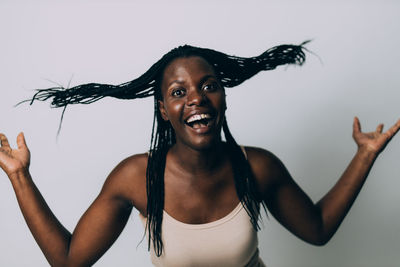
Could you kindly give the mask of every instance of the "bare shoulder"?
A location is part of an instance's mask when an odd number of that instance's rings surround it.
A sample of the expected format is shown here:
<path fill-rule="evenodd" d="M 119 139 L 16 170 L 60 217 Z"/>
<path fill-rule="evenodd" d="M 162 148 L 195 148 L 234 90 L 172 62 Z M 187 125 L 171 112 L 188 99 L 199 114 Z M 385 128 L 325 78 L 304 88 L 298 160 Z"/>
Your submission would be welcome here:
<path fill-rule="evenodd" d="M 146 172 L 148 157 L 147 152 L 142 154 L 137 154 L 129 157 L 121 161 L 112 171 L 107 178 L 102 189 L 102 193 L 109 193 L 116 197 L 117 197 L 133 206 L 141 212 L 144 212 L 147 204 L 146 189 Z"/>
<path fill-rule="evenodd" d="M 246 146 L 245 149 L 247 156 L 251 169 L 261 191 L 265 192 L 269 189 L 275 184 L 282 181 L 286 177 L 287 171 L 280 159 L 271 152 L 262 148 Z"/>

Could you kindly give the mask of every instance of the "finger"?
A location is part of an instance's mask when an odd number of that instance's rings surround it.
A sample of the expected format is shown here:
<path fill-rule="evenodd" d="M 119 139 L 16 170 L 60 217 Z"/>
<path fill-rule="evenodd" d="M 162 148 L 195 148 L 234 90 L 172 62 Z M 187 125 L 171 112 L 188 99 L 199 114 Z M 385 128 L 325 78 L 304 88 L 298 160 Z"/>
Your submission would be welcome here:
<path fill-rule="evenodd" d="M 384 123 L 383 125 L 382 123 L 378 125 L 376 129 L 377 134 L 378 133 L 382 133 L 384 125 Z"/>
<path fill-rule="evenodd" d="M 0 134 L 0 143 L 1 147 L 10 147 L 7 137 L 3 134 Z"/>
<path fill-rule="evenodd" d="M 18 134 L 17 139 L 17 145 L 19 149 L 24 148 L 26 148 L 27 147 L 23 132 L 22 132 Z"/>
<path fill-rule="evenodd" d="M 399 131 L 400 127 L 400 118 L 392 127 L 387 130 L 385 134 L 388 135 L 389 138 L 391 138 Z"/>
<path fill-rule="evenodd" d="M 361 131 L 361 126 L 359 120 L 357 116 L 354 117 L 353 126 L 353 132 L 354 134 L 362 132 Z"/>

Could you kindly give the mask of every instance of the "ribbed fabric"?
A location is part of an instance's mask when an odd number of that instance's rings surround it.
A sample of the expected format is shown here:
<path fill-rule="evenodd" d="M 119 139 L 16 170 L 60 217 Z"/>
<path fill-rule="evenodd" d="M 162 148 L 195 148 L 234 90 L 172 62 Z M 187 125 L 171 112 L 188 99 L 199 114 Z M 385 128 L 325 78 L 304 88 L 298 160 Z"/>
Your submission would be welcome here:
<path fill-rule="evenodd" d="M 258 255 L 258 241 L 257 234 L 252 225 L 249 216 L 240 202 L 234 210 L 224 217 L 218 220 L 209 223 L 201 224 L 186 224 L 175 219 L 164 210 L 162 226 L 162 239 L 164 247 L 163 254 L 159 257 L 154 254 L 153 246 L 151 246 L 151 260 L 154 266 L 177 267 L 193 267 L 197 266 L 208 267 L 266 267 Z M 144 225 L 146 224 L 146 218 L 141 215 L 139 215 Z"/>

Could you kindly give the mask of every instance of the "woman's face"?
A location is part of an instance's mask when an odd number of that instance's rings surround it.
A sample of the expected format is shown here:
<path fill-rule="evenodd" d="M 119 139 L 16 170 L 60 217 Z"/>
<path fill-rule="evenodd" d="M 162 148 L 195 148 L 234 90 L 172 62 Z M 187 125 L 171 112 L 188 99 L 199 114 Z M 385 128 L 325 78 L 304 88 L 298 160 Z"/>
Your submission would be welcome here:
<path fill-rule="evenodd" d="M 220 141 L 221 135 L 221 129 L 224 117 L 226 106 L 224 89 L 217 78 L 211 65 L 206 62 L 203 58 L 196 56 L 187 57 L 175 59 L 165 68 L 161 84 L 161 90 L 163 98 L 159 103 L 161 115 L 163 119 L 170 122 L 175 132 L 176 140 L 177 144 L 183 144 L 197 150 L 207 149 L 212 145 Z"/>

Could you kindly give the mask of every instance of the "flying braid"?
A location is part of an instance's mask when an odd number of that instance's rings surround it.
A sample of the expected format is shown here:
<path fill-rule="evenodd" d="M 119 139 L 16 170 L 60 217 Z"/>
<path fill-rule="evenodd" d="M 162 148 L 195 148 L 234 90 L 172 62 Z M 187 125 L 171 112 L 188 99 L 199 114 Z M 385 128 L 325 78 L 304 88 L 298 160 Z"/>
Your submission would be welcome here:
<path fill-rule="evenodd" d="M 161 229 L 164 205 L 164 175 L 166 156 L 169 149 L 175 142 L 175 133 L 170 123 L 163 120 L 159 111 L 159 100 L 162 100 L 161 87 L 161 82 L 164 69 L 173 59 L 181 57 L 196 56 L 203 57 L 212 67 L 223 87 L 233 87 L 239 85 L 259 72 L 265 70 L 272 70 L 281 65 L 292 64 L 302 65 L 305 61 L 305 53 L 307 49 L 303 46 L 310 41 L 306 41 L 298 45 L 280 45 L 267 50 L 259 56 L 246 58 L 228 55 L 214 50 L 186 45 L 175 48 L 166 54 L 139 77 L 131 81 L 117 85 L 90 83 L 76 86 L 71 88 L 57 87 L 38 90 L 31 99 L 22 102 L 46 101 L 50 99 L 52 107 L 63 107 L 62 117 L 67 106 L 71 104 L 89 104 L 97 101 L 105 97 L 113 97 L 121 99 L 133 99 L 154 96 L 154 116 L 146 176 L 147 204 L 147 215 L 148 247 L 152 243 L 156 255 L 161 256 L 163 248 Z M 256 184 L 249 164 L 239 146 L 230 133 L 226 120 L 224 120 L 223 129 L 233 169 L 236 191 L 239 199 L 249 215 L 253 227 L 258 230 L 259 212 L 260 202 L 265 210 L 265 205 L 257 196 Z M 62 121 L 61 117 L 60 126 Z"/>

